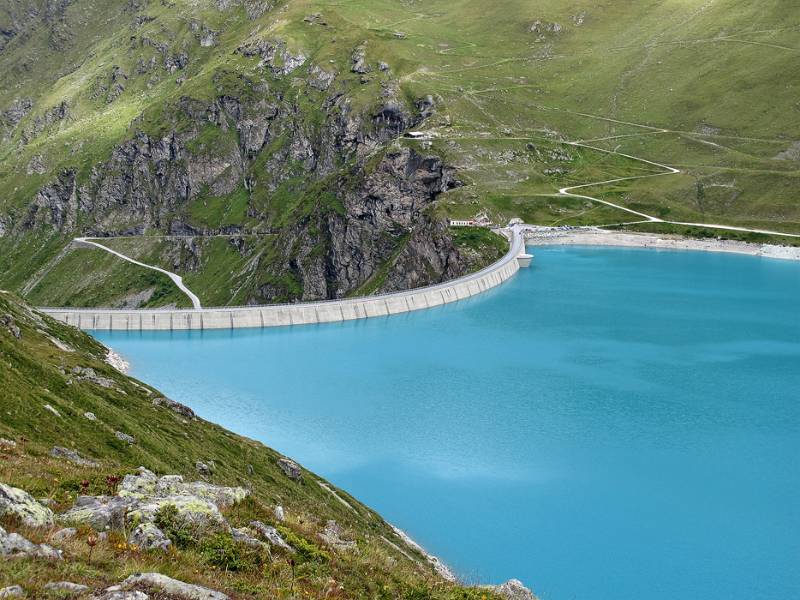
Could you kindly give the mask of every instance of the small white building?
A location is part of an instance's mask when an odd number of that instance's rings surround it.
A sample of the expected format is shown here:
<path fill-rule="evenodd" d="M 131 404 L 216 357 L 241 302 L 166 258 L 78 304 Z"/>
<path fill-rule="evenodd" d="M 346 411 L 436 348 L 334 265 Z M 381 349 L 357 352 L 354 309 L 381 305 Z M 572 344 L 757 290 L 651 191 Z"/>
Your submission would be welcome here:
<path fill-rule="evenodd" d="M 476 226 L 476 221 L 471 219 L 469 220 L 455 220 L 451 219 L 448 224 L 452 227 L 465 227 Z"/>

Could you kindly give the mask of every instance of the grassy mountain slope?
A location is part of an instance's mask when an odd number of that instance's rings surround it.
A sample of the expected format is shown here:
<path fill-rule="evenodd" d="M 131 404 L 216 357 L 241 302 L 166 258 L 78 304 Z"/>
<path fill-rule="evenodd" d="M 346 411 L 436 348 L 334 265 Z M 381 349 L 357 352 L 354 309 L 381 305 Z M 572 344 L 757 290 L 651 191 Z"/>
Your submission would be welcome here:
<path fill-rule="evenodd" d="M 145 224 L 145 237 L 136 243 L 139 253 L 186 276 L 207 302 L 227 304 L 345 295 L 370 287 L 380 273 L 389 271 L 388 287 L 410 285 L 394 276 L 429 254 L 405 234 L 416 229 L 387 202 L 391 226 L 342 249 L 347 224 L 362 223 L 376 186 L 364 185 L 388 151 L 409 150 L 442 158 L 462 184 L 411 208 L 411 221 L 472 216 L 484 211 L 499 223 L 513 217 L 540 224 L 609 224 L 637 220 L 629 213 L 580 199 L 559 197 L 554 193 L 563 186 L 659 172 L 658 168 L 607 151 L 628 154 L 679 168 L 682 174 L 590 188 L 591 194 L 664 219 L 800 232 L 800 204 L 795 196 L 800 175 L 800 77 L 795 66 L 800 48 L 800 7 L 786 0 L 751 3 L 740 0 L 497 1 L 295 0 L 267 4 L 243 0 L 234 2 L 72 1 L 48 11 L 45 3 L 28 0 L 6 6 L 2 29 L 15 32 L 0 51 L 0 102 L 5 125 L 0 151 L 0 230 L 16 231 L 25 220 L 33 198 L 64 169 L 75 169 L 76 194 L 94 199 L 74 211 L 69 228 L 37 221 L 35 245 L 23 234 L 0 237 L 0 254 L 19 254 L 3 264 L 3 284 L 21 291 L 32 273 L 55 261 L 71 235 L 88 231 L 119 232 Z M 142 132 L 154 139 L 177 132 L 183 145 L 177 161 L 189 161 L 190 193 L 177 199 L 165 195 L 154 177 L 118 180 L 149 190 L 155 214 L 97 207 L 98 186 L 113 187 L 96 169 L 114 172 L 119 164 L 103 165 L 114 148 Z M 118 272 L 98 256 L 86 261 L 96 280 L 113 281 L 114 295 L 78 291 L 75 279 L 43 276 L 30 297 L 35 302 L 119 303 L 157 287 Z M 186 115 L 186 98 L 205 106 L 233 96 L 249 109 L 244 121 L 275 111 L 264 148 L 238 157 L 250 134 L 240 121 Z M 195 248 L 179 248 L 159 237 L 174 227 L 195 235 Z M 247 55 L 260 40 L 279 40 L 283 49 L 274 58 Z M 425 224 L 422 237 L 458 249 L 457 240 Z M 238 234 L 227 245 L 202 239 L 202 234 L 223 230 Z M 179 304 L 185 300 L 154 292 L 144 305 Z M 419 142 L 398 135 L 412 127 L 431 133 L 433 140 Z M 374 143 L 336 146 L 352 131 Z M 337 261 L 345 255 L 347 264 L 366 264 L 355 276 Z M 329 88 L 320 89 L 320 69 L 335 76 Z M 286 74 L 287 62 L 301 55 L 306 61 Z M 36 8 L 36 19 L 20 19 L 27 6 Z M 597 150 L 563 144 L 580 139 Z M 414 103 L 429 96 L 434 106 L 422 108 Z M 320 246 L 319 257 L 302 246 Z M 347 111 L 332 106 L 345 98 Z M 443 258 L 437 270 L 455 261 Z"/>
<path fill-rule="evenodd" d="M 91 551 L 87 545 L 88 529 L 80 529 L 77 537 L 62 544 L 66 560 L 56 563 L 26 559 L 4 560 L 0 564 L 0 588 L 21 583 L 35 597 L 48 597 L 42 587 L 46 582 L 66 580 L 88 584 L 95 589 L 115 583 L 134 571 L 158 571 L 185 581 L 221 590 L 237 598 L 362 597 L 387 598 L 479 598 L 487 594 L 440 580 L 420 553 L 407 546 L 375 512 L 306 470 L 301 481 L 290 480 L 277 466 L 278 452 L 199 419 L 191 419 L 154 404 L 157 391 L 120 373 L 104 362 L 107 349 L 86 335 L 32 311 L 11 294 L 0 292 L 0 387 L 2 391 L 0 437 L 16 442 L 14 449 L 0 442 L 0 481 L 25 489 L 37 498 L 46 498 L 57 513 L 70 507 L 78 494 L 107 494 L 107 477 L 132 473 L 140 464 L 160 474 L 182 474 L 189 480 L 199 479 L 195 462 L 215 463 L 209 482 L 251 488 L 252 496 L 225 513 L 232 525 L 245 524 L 256 518 L 275 524 L 302 552 L 290 556 L 274 549 L 270 558 L 255 557 L 245 548 L 234 545 L 225 549 L 230 562 L 223 564 L 202 548 L 189 544 L 169 552 L 137 550 L 126 545 L 123 533 L 115 532 Z M 358 545 L 355 551 L 338 551 L 318 537 L 328 519 L 335 519 Z M 65 446 L 100 464 L 96 467 L 82 467 L 48 455 L 53 446 Z M 49 541 L 55 529 L 31 530 L 8 518 L 0 518 L 0 525 L 23 534 L 38 542 Z M 110 388 L 76 376 L 73 367 L 92 368 L 99 377 L 111 380 Z M 283 524 L 276 523 L 271 509 L 277 504 L 284 506 L 287 517 Z M 135 437 L 134 445 L 116 438 L 116 430 Z M 86 411 L 95 414 L 96 420 L 85 418 Z"/>

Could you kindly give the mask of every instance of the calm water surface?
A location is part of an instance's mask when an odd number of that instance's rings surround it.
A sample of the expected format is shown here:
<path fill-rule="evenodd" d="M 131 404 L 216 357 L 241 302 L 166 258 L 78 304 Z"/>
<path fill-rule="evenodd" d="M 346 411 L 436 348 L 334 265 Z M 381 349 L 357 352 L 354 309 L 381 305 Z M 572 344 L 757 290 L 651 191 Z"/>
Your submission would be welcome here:
<path fill-rule="evenodd" d="M 742 256 L 632 249 L 537 248 L 535 266 L 489 294 L 453 305 L 395 317 L 330 325 L 228 332 L 97 334 L 132 361 L 132 373 L 197 410 L 203 417 L 260 440 L 293 457 L 372 506 L 469 579 L 494 582 L 519 577 L 544 599 L 637 600 L 793 599 L 800 597 L 800 264 Z"/>

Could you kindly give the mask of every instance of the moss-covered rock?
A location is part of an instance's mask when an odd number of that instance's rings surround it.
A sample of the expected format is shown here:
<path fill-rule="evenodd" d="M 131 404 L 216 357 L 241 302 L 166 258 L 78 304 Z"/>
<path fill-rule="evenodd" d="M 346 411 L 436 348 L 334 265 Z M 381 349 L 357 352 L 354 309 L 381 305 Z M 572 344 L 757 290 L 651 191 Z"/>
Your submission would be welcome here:
<path fill-rule="evenodd" d="M 52 526 L 54 517 L 52 510 L 40 504 L 29 494 L 21 489 L 0 483 L 0 516 L 8 516 L 19 519 L 22 523 L 30 527 L 39 527 Z"/>

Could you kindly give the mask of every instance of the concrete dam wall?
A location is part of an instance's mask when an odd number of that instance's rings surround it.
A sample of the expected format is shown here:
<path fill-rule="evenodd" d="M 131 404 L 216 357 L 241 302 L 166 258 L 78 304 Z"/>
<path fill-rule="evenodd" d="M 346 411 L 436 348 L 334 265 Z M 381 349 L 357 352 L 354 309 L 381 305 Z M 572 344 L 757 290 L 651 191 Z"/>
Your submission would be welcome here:
<path fill-rule="evenodd" d="M 481 271 L 449 282 L 402 292 L 358 298 L 297 304 L 195 309 L 102 309 L 40 308 L 41 311 L 58 320 L 85 330 L 125 330 L 130 331 L 163 330 L 169 331 L 182 330 L 253 328 L 324 323 L 385 316 L 429 308 L 457 301 L 477 295 L 501 284 L 515 274 L 521 266 L 518 258 L 525 250 L 523 232 L 517 228 L 510 230 L 511 243 L 509 251 L 503 258 Z"/>

